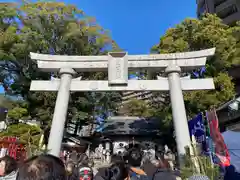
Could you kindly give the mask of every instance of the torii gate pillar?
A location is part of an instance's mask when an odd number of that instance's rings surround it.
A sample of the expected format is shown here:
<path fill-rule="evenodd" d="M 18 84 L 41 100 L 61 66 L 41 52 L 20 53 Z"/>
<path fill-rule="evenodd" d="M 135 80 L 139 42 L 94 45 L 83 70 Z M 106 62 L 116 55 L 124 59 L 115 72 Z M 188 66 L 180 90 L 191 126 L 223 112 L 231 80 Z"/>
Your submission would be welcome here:
<path fill-rule="evenodd" d="M 60 152 L 65 125 L 69 101 L 70 93 L 71 82 L 73 77 L 76 73 L 75 72 L 72 68 L 61 68 L 59 73 L 60 75 L 60 83 L 56 101 L 53 118 L 52 123 L 52 127 L 50 132 L 48 144 L 47 149 L 49 149 L 51 154 L 55 155 L 55 156 L 60 154 Z"/>
<path fill-rule="evenodd" d="M 191 140 L 190 139 L 189 132 L 185 107 L 182 90 L 180 77 L 181 69 L 179 66 L 175 65 L 171 65 L 167 67 L 165 71 L 168 75 L 168 80 L 170 92 L 171 105 L 172 109 L 172 114 L 174 123 L 175 135 L 177 143 L 177 147 L 178 153 L 182 155 L 185 154 L 185 147 L 188 146 L 190 147 Z"/>

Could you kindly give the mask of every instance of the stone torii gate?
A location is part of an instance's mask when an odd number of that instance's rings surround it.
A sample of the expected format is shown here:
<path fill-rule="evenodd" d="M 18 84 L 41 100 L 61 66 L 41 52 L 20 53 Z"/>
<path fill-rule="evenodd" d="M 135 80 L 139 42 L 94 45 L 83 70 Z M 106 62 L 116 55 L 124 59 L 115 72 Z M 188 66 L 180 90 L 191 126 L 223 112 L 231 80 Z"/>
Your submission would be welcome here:
<path fill-rule="evenodd" d="M 50 72 L 58 72 L 60 75 L 60 79 L 55 79 L 47 81 L 36 80 L 32 80 L 30 90 L 33 91 L 58 91 L 58 92 L 48 145 L 51 155 L 59 156 L 63 135 L 67 112 L 70 93 L 72 91 L 170 91 L 170 96 L 171 100 L 174 125 L 176 136 L 178 154 L 181 155 L 185 154 L 185 147 L 191 145 L 186 114 L 182 91 L 195 90 L 214 89 L 213 78 L 203 79 L 180 78 L 180 73 L 189 71 L 204 66 L 208 56 L 212 56 L 215 52 L 215 48 L 192 52 L 167 54 L 145 55 L 129 55 L 124 52 L 115 52 L 100 56 L 78 56 L 56 55 L 49 55 L 33 53 L 30 53 L 31 59 L 37 60 L 38 68 L 43 71 Z M 128 80 L 128 70 L 134 70 L 143 69 L 158 72 L 163 71 L 167 74 L 167 78 L 159 76 L 157 80 Z M 81 77 L 74 78 L 75 72 L 104 71 L 108 71 L 108 81 L 100 80 L 101 81 L 85 80 L 81 80 Z"/>

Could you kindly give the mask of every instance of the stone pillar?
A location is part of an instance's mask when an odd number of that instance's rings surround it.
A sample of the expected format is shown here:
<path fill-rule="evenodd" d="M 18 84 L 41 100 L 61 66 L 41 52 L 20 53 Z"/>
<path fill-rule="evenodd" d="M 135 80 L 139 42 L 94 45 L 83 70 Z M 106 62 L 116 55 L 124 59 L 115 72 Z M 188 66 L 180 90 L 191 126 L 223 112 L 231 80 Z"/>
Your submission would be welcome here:
<path fill-rule="evenodd" d="M 172 113 L 174 125 L 176 136 L 177 147 L 179 159 L 180 161 L 182 156 L 183 155 L 185 154 L 185 147 L 191 145 L 191 143 L 188 126 L 187 118 L 186 114 L 185 107 L 182 90 L 181 86 L 180 75 L 181 70 L 179 66 L 175 65 L 170 65 L 166 68 L 165 72 L 168 74 L 168 78 L 170 93 L 171 103 L 172 109 Z"/>
<path fill-rule="evenodd" d="M 71 81 L 73 76 L 75 73 L 74 69 L 68 68 L 61 68 L 59 74 L 60 72 L 60 85 L 58 91 L 53 118 L 51 128 L 47 149 L 49 150 L 49 153 L 53 155 L 58 157 L 60 154 L 60 152 L 64 130 L 66 119 L 68 107 L 70 92 Z"/>

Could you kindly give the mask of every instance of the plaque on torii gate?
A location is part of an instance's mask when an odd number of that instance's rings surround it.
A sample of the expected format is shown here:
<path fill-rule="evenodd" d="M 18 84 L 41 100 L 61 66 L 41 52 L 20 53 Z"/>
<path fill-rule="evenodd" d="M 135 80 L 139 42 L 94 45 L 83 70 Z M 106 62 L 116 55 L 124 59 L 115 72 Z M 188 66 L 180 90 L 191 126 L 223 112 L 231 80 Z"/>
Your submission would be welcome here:
<path fill-rule="evenodd" d="M 144 55 L 129 55 L 124 52 L 119 52 L 109 53 L 108 55 L 94 56 L 78 56 L 56 55 L 48 55 L 44 54 L 30 53 L 31 59 L 37 60 L 38 68 L 43 71 L 50 72 L 58 72 L 60 75 L 60 79 L 53 79 L 48 81 L 34 80 L 31 83 L 30 91 L 56 91 L 58 92 L 48 144 L 48 148 L 51 154 L 58 156 L 60 152 L 67 112 L 70 92 L 83 91 L 166 91 L 170 91 L 173 118 L 176 135 L 177 147 L 178 153 L 180 156 L 185 154 L 185 147 L 190 145 L 191 141 L 190 139 L 186 114 L 182 91 L 195 90 L 207 90 L 214 89 L 213 78 L 199 79 L 181 78 L 179 73 L 190 71 L 197 68 L 202 67 L 206 64 L 207 57 L 214 55 L 215 51 L 215 48 L 191 52 L 181 53 Z M 157 80 L 128 80 L 128 71 L 136 69 L 144 69 L 157 72 L 163 71 L 167 74 L 167 78 L 163 77 L 158 77 Z M 90 71 L 94 72 L 101 71 L 108 71 L 108 80 L 81 80 L 81 77 L 74 78 L 75 72 L 88 72 Z"/>

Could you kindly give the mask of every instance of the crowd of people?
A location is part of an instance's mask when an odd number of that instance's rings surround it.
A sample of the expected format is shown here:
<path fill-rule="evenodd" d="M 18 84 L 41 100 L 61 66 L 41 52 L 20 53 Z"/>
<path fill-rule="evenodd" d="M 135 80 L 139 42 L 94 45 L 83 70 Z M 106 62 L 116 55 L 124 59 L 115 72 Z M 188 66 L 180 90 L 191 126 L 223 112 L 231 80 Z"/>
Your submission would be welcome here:
<path fill-rule="evenodd" d="M 149 180 L 147 179 L 156 180 L 174 180 L 181 179 L 178 172 L 171 170 L 169 163 L 161 156 L 156 157 L 156 159 L 152 160 L 146 160 L 142 163 L 142 155 L 139 149 L 131 149 L 125 157 L 114 155 L 112 158 L 110 165 L 107 167 L 103 167 L 96 170 L 90 164 L 87 155 L 83 154 L 79 158 L 78 160 L 74 159 L 69 159 L 68 161 L 64 162 L 59 158 L 49 154 L 44 154 L 32 157 L 23 162 L 16 162 L 13 158 L 9 156 L 5 156 L 0 159 L 0 180 L 93 180 L 133 180 L 142 179 Z M 203 176 L 193 176 L 188 179 L 193 180 L 197 179 L 202 180 L 207 180 L 210 178 Z"/>

